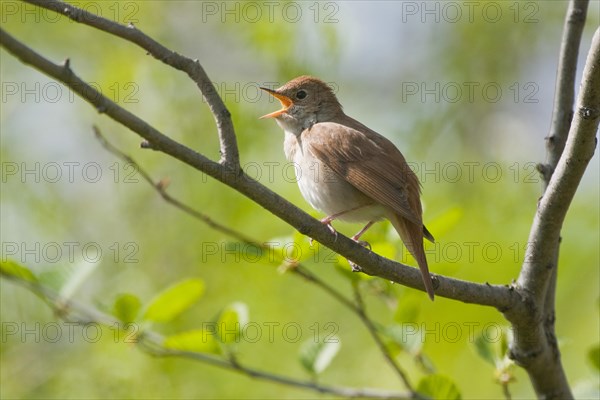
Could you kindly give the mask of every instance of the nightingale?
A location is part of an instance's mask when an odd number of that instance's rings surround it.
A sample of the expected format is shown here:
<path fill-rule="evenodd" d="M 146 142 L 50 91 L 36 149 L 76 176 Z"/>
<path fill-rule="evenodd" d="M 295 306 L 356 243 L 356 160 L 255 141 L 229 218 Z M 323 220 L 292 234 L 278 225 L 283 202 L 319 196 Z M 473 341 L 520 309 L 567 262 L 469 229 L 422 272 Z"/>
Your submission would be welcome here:
<path fill-rule="evenodd" d="M 324 82 L 314 77 L 300 75 L 277 89 L 261 88 L 279 100 L 283 108 L 260 118 L 274 118 L 285 133 L 284 150 L 287 159 L 295 164 L 297 181 L 302 195 L 313 208 L 328 215 L 320 221 L 327 225 L 333 233 L 337 234 L 331 223 L 335 220 L 367 223 L 367 225 L 351 238 L 365 246 L 369 244 L 358 240 L 375 222 L 384 219 L 389 220 L 410 252 L 418 263 L 425 288 L 431 300 L 435 297 L 422 239 L 435 240 L 422 221 L 422 209 L 420 201 L 420 184 L 416 175 L 409 167 L 403 155 L 391 141 L 345 114 L 341 105 L 331 88 Z"/>

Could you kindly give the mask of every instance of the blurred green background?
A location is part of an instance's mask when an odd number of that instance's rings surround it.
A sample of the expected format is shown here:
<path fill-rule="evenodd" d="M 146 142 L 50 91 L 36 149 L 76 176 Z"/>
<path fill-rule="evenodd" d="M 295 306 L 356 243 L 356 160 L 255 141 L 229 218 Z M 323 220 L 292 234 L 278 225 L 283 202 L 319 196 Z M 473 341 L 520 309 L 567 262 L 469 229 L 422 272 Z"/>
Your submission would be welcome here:
<path fill-rule="evenodd" d="M 517 277 L 541 186 L 534 164 L 545 161 L 544 138 L 549 131 L 558 53 L 567 1 L 427 2 L 316 2 L 88 1 L 77 3 L 86 10 L 136 26 L 172 50 L 200 61 L 233 115 L 243 166 L 262 183 L 316 216 L 301 196 L 282 151 L 283 134 L 274 122 L 257 118 L 279 106 L 257 86 L 277 86 L 300 74 L 315 75 L 332 84 L 347 113 L 391 139 L 412 163 L 423 184 L 424 220 L 439 242 L 427 248 L 431 271 L 473 281 L 506 284 Z M 249 321 L 263 329 L 258 341 L 241 340 L 237 349 L 240 359 L 256 367 L 310 380 L 296 356 L 302 343 L 334 329 L 342 344 L 338 355 L 318 379 L 324 383 L 403 390 L 357 317 L 314 285 L 277 269 L 277 262 L 257 262 L 248 249 L 166 204 L 134 171 L 99 145 L 91 130 L 96 123 L 107 138 L 142 165 L 155 179 L 170 178 L 169 193 L 226 225 L 260 241 L 296 248 L 292 239 L 302 244 L 304 261 L 311 270 L 350 297 L 350 281 L 334 267 L 328 250 L 318 246 L 311 251 L 295 230 L 239 194 L 160 153 L 139 149 L 140 138 L 97 112 L 64 87 L 22 64 L 2 49 L 0 69 L 2 83 L 1 138 L 2 178 L 0 225 L 3 259 L 13 259 L 29 267 L 49 285 L 59 288 L 70 272 L 92 260 L 94 270 L 74 297 L 108 311 L 119 293 L 133 293 L 146 302 L 170 284 L 192 277 L 203 280 L 207 289 L 201 300 L 172 323 L 152 327 L 165 334 L 199 328 L 234 301 L 248 305 Z M 106 329 L 98 340 L 56 318 L 45 304 L 29 292 L 3 279 L 1 283 L 1 397 L 15 398 L 319 398 L 319 394 L 261 381 L 188 360 L 153 358 L 120 341 Z M 2 27 L 55 62 L 70 58 L 75 73 L 172 138 L 216 160 L 219 156 L 214 120 L 194 83 L 130 43 L 20 2 L 2 1 Z M 417 327 L 424 333 L 422 351 L 435 370 L 453 379 L 465 398 L 500 398 L 502 390 L 494 380 L 494 368 L 477 355 L 473 340 L 483 331 L 493 342 L 506 321 L 494 310 L 438 298 L 432 304 L 423 293 L 366 278 L 362 284 L 369 312 L 381 324 Z M 591 161 L 563 227 L 557 299 L 557 333 L 568 379 L 581 399 L 598 393 L 599 379 L 587 355 L 599 340 L 599 172 L 597 155 Z M 413 264 L 388 222 L 378 224 L 365 238 L 382 254 Z M 578 78 L 600 13 L 599 2 L 591 2 L 582 42 Z M 535 396 L 525 373 L 517 368 L 511 390 L 516 399 Z M 425 372 L 407 351 L 397 354 L 415 383 Z M 361 227 L 337 223 L 340 232 L 350 235 Z"/>

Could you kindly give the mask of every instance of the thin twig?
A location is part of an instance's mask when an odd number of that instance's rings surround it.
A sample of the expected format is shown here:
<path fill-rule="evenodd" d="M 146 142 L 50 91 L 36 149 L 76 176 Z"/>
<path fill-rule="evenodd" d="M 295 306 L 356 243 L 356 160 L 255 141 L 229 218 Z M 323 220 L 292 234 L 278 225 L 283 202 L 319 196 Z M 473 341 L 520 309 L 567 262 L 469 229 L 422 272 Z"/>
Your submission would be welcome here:
<path fill-rule="evenodd" d="M 168 348 L 163 345 L 165 338 L 160 334 L 151 330 L 145 329 L 137 334 L 137 344 L 140 349 L 149 354 L 157 356 L 186 358 L 196 360 L 201 362 L 247 375 L 254 378 L 309 390 L 320 393 L 349 398 L 405 399 L 413 398 L 411 394 L 406 394 L 380 391 L 375 389 L 363 388 L 354 388 L 322 385 L 313 381 L 305 381 L 257 369 L 244 365 L 238 359 L 234 362 L 224 358 L 205 353 L 172 349 Z M 105 313 L 93 307 L 71 299 L 62 298 L 59 294 L 35 281 L 31 281 L 6 273 L 2 270 L 0 275 L 14 282 L 23 286 L 40 297 L 64 320 L 81 325 L 86 325 L 92 323 L 97 323 L 113 327 L 118 326 L 123 329 L 127 328 L 117 317 Z"/>
<path fill-rule="evenodd" d="M 97 126 L 93 126 L 93 130 L 96 137 L 107 151 L 120 158 L 134 167 L 137 173 L 139 173 L 143 179 L 153 187 L 166 202 L 174 206 L 184 212 L 203 222 L 212 228 L 236 239 L 244 243 L 258 248 L 265 249 L 265 246 L 251 239 L 245 235 L 237 231 L 217 222 L 208 216 L 183 203 L 170 195 L 167 191 L 167 183 L 165 179 L 155 182 L 149 175 L 133 158 L 110 143 L 103 135 Z"/>
<path fill-rule="evenodd" d="M 0 27 L 0 43 L 5 49 L 23 62 L 70 87 L 74 92 L 111 118 L 134 132 L 151 143 L 154 149 L 159 150 L 205 173 L 241 193 L 296 228 L 301 233 L 313 238 L 346 258 L 361 266 L 364 273 L 396 282 L 409 287 L 424 291 L 421 275 L 418 269 L 382 257 L 365 248 L 343 235 L 333 235 L 328 228 L 305 212 L 245 174 L 237 174 L 189 148 L 171 139 L 143 120 L 115 103 L 74 74 L 69 64 L 60 65 L 53 63 L 10 35 Z M 436 274 L 436 294 L 441 297 L 445 297 L 468 303 L 492 306 L 504 311 L 519 306 L 519 296 L 507 286 L 475 283 L 443 276 Z"/>
<path fill-rule="evenodd" d="M 417 398 L 419 397 L 417 392 L 414 389 L 406 373 L 397 362 L 382 339 L 377 328 L 368 316 L 367 314 L 365 305 L 359 288 L 356 283 L 353 288 L 358 309 L 358 315 L 368 330 L 386 360 L 410 392 Z"/>
<path fill-rule="evenodd" d="M 301 265 L 299 265 L 296 267 L 291 269 L 292 272 L 302 277 L 308 281 L 314 284 L 322 289 L 341 303 L 349 309 L 354 313 L 358 315 L 360 314 L 360 311 L 356 305 L 333 287 L 324 281 L 314 274 L 309 270 Z"/>
<path fill-rule="evenodd" d="M 555 90 L 555 94 L 550 131 L 546 139 L 547 159 L 546 164 L 537 167 L 541 170 L 545 190 L 562 154 L 567 138 L 573 115 L 573 109 L 575 98 L 575 84 L 580 43 L 585 24 L 589 0 L 571 0 L 569 4 L 565 19 L 558 63 Z"/>

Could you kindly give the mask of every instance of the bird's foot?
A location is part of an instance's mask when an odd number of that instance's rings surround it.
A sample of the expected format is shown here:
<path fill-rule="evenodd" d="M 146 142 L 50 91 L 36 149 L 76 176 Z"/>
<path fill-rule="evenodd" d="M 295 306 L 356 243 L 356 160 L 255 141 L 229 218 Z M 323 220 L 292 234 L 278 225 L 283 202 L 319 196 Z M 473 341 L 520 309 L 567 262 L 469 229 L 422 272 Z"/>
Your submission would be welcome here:
<path fill-rule="evenodd" d="M 334 234 L 335 238 L 337 241 L 338 233 L 332 225 L 332 221 L 335 219 L 329 216 L 320 220 L 321 223 L 327 226 L 331 233 Z"/>
<path fill-rule="evenodd" d="M 333 218 L 327 217 L 320 220 L 321 223 L 327 226 L 331 233 L 334 234 L 335 238 L 337 241 L 338 233 L 332 225 Z M 311 246 L 313 245 L 314 239 L 312 238 L 310 238 L 310 242 L 309 240 Z"/>
<path fill-rule="evenodd" d="M 358 240 L 358 238 L 354 236 L 351 239 L 360 245 L 371 250 L 372 250 L 371 244 L 365 241 Z M 358 265 L 352 261 L 348 260 L 353 272 L 361 272 L 362 268 Z"/>
<path fill-rule="evenodd" d="M 358 240 L 357 238 L 353 237 L 352 236 L 352 240 L 363 247 L 368 248 L 366 249 L 372 250 L 372 247 L 369 242 L 365 241 Z"/>

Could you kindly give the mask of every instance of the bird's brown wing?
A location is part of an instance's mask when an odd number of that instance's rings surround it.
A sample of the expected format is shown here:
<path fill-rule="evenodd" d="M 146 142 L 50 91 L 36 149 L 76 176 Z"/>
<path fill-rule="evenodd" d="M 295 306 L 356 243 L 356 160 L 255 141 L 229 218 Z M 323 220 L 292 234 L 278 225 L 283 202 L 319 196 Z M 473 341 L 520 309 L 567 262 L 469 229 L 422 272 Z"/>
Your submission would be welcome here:
<path fill-rule="evenodd" d="M 401 153 L 389 140 L 355 121 L 348 124 L 329 122 L 316 124 L 302 133 L 301 140 L 305 142 L 305 148 L 334 171 L 355 187 L 378 202 L 392 209 L 410 222 L 422 226 L 419 183 L 417 177 L 409 167 Z M 353 122 L 360 130 L 350 127 Z"/>

